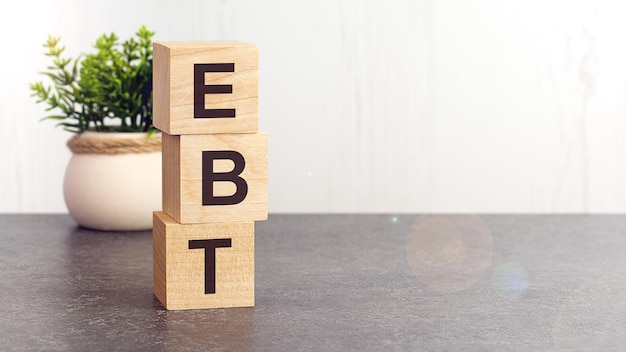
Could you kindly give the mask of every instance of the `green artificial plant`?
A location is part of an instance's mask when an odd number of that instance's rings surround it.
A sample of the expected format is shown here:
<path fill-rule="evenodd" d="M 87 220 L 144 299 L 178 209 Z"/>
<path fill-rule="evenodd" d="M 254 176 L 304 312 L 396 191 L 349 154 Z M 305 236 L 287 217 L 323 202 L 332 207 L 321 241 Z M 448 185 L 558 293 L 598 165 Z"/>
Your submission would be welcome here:
<path fill-rule="evenodd" d="M 47 71 L 41 73 L 50 79 L 52 85 L 46 85 L 42 82 L 32 83 L 30 87 L 37 102 L 47 104 L 47 110 L 55 113 L 42 119 L 59 120 L 58 125 L 71 132 L 78 133 L 88 130 L 102 132 L 156 132 L 152 125 L 152 37 L 155 33 L 142 26 L 136 34 L 136 38 L 131 38 L 121 43 L 114 33 L 100 35 L 94 46 L 96 53 L 79 55 L 76 59 L 62 57 L 65 47 L 59 46 L 60 38 L 50 36 L 44 46 L 47 50 L 45 55 L 52 58 L 53 65 L 47 67 Z"/>

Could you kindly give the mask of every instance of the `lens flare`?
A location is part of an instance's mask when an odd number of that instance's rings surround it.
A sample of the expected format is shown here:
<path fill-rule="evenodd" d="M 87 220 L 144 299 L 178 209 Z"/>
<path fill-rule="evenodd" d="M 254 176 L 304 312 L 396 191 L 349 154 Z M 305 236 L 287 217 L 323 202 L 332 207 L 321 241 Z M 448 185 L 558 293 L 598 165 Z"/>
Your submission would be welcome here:
<path fill-rule="evenodd" d="M 582 350 L 592 351 L 621 350 L 626 344 L 626 299 L 626 276 L 619 274 L 608 274 L 603 276 L 587 281 L 564 299 L 561 305 L 555 322 L 554 333 L 555 350 L 559 351 Z"/>
<path fill-rule="evenodd" d="M 511 299 L 518 299 L 525 293 L 529 285 L 528 275 L 522 264 L 517 261 L 513 261 L 496 266 L 492 275 L 492 286 L 498 295 L 504 298 Z"/>
<path fill-rule="evenodd" d="M 419 281 L 432 290 L 438 292 L 457 292 L 473 286 L 482 278 L 491 264 L 493 248 L 492 238 L 488 227 L 481 218 L 471 215 L 429 215 L 418 218 L 413 225 L 407 238 L 406 249 L 406 254 L 408 265 Z"/>

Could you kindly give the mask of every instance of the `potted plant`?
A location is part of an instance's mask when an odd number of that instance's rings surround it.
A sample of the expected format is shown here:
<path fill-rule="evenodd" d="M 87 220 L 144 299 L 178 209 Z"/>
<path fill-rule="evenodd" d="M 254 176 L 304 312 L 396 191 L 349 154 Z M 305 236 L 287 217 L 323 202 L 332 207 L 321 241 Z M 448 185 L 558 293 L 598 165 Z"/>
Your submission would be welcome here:
<path fill-rule="evenodd" d="M 114 33 L 101 35 L 94 44 L 95 53 L 81 55 L 74 59 L 63 57 L 64 47 L 59 45 L 60 39 L 50 36 L 44 46 L 53 63 L 42 74 L 48 78 L 49 84 L 38 82 L 29 85 L 38 103 L 44 103 L 52 114 L 42 119 L 57 121 L 57 125 L 75 134 L 67 143 L 72 152 L 72 157 L 67 167 L 64 182 L 64 197 L 71 216 L 83 227 L 101 230 L 138 230 L 151 229 L 153 211 L 161 208 L 161 138 L 152 124 L 152 37 L 154 33 L 142 26 L 134 37 L 121 43 Z"/>

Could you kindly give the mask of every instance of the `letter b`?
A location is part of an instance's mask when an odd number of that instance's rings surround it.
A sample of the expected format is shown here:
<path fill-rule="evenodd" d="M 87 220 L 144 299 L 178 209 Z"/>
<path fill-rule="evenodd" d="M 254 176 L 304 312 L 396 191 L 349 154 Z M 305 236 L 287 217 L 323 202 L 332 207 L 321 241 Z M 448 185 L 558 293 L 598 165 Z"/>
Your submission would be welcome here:
<path fill-rule="evenodd" d="M 245 180 L 239 176 L 245 170 L 245 159 L 241 154 L 235 151 L 202 151 L 202 199 L 203 205 L 232 205 L 240 203 L 246 198 L 248 191 L 248 186 Z M 220 181 L 231 182 L 235 184 L 236 190 L 234 194 L 229 196 L 214 196 L 214 183 Z M 228 172 L 222 172 L 218 173 L 214 172 L 214 160 L 224 160 L 225 159 L 233 161 L 234 167 L 232 171 Z"/>

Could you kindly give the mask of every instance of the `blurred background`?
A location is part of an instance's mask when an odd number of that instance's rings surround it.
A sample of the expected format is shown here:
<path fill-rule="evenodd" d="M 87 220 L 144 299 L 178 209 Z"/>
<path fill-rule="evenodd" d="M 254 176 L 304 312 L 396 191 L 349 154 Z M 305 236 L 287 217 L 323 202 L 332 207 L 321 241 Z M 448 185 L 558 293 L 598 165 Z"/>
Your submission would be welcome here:
<path fill-rule="evenodd" d="M 260 129 L 269 132 L 269 212 L 358 212 L 621 213 L 626 211 L 626 111 L 626 3 L 615 1 L 530 0 L 522 2 L 491 0 L 415 0 L 215 1 L 119 0 L 97 1 L 59 0 L 39 1 L 25 0 L 0 4 L 0 150 L 0 212 L 66 212 L 62 191 L 63 174 L 71 153 L 64 144 L 71 134 L 40 120 L 46 112 L 30 95 L 29 84 L 43 78 L 37 73 L 49 65 L 42 46 L 49 34 L 60 36 L 69 56 L 88 51 L 102 33 L 114 32 L 124 41 L 143 24 L 156 33 L 154 40 L 204 40 L 237 39 L 260 46 L 259 103 Z"/>

